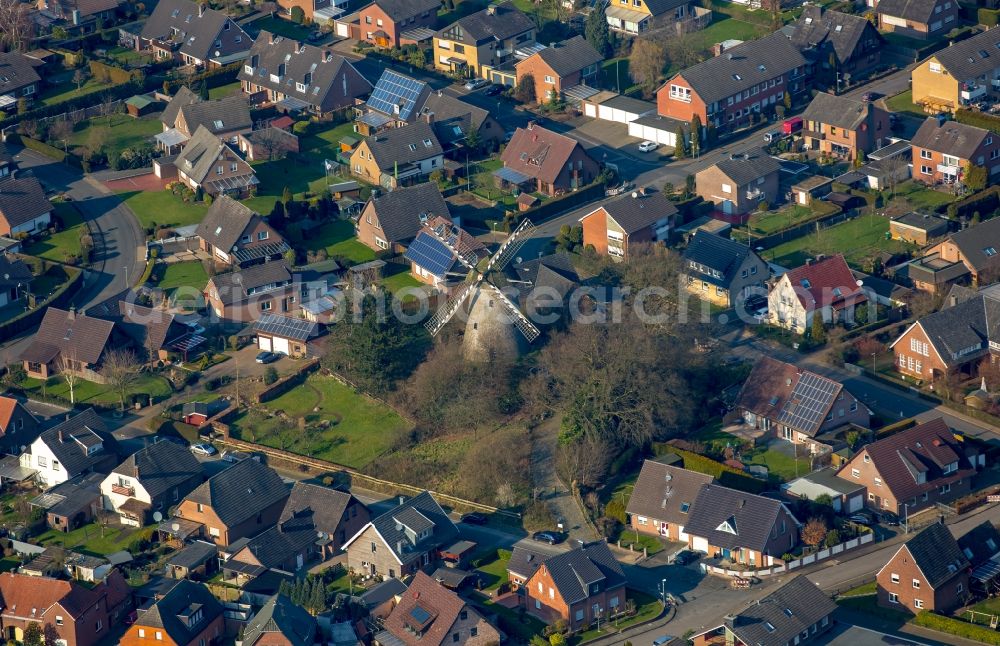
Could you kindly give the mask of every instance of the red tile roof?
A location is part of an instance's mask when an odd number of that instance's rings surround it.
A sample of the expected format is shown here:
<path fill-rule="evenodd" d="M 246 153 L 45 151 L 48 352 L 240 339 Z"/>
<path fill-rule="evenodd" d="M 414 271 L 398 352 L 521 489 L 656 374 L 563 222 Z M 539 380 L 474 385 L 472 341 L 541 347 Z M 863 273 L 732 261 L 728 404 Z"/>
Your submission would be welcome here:
<path fill-rule="evenodd" d="M 0 575 L 0 600 L 3 614 L 31 618 L 41 619 L 52 605 L 59 603 L 65 611 L 75 618 L 79 618 L 105 593 L 104 586 L 99 586 L 91 590 L 72 582 L 45 577 L 37 577 L 7 572 Z"/>
<path fill-rule="evenodd" d="M 801 304 L 809 311 L 819 307 L 864 303 L 867 299 L 850 270 L 843 256 L 838 254 L 796 268 L 786 274 L 795 290 Z"/>
<path fill-rule="evenodd" d="M 17 400 L 8 397 L 0 396 L 0 428 L 6 428 L 9 426 L 11 418 L 18 404 Z"/>
<path fill-rule="evenodd" d="M 553 183 L 565 167 L 571 155 L 579 143 L 574 139 L 530 123 L 527 128 L 518 128 L 501 156 L 504 166 L 513 169 L 530 177 L 539 179 L 546 183 Z"/>
<path fill-rule="evenodd" d="M 385 629 L 409 646 L 441 644 L 466 604 L 458 595 L 442 586 L 422 571 L 418 571 L 397 605 L 385 621 Z M 414 631 L 423 632 L 422 636 L 417 636 Z"/>

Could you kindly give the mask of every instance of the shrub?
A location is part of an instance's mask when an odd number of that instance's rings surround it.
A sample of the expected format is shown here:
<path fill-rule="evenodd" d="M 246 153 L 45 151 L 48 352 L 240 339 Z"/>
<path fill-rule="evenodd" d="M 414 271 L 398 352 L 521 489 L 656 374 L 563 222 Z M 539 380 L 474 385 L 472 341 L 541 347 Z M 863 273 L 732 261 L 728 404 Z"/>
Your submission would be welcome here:
<path fill-rule="evenodd" d="M 984 8 L 983 6 L 978 9 L 978 22 L 988 28 L 997 26 L 1000 21 L 1000 10 Z"/>
<path fill-rule="evenodd" d="M 269 366 L 265 372 L 264 377 L 264 384 L 269 385 L 274 384 L 278 379 L 278 375 L 277 371 L 273 366 Z"/>
<path fill-rule="evenodd" d="M 1000 633 L 989 628 L 932 613 L 928 611 L 920 611 L 912 622 L 916 625 L 986 644 L 1000 646 Z"/>
<path fill-rule="evenodd" d="M 293 126 L 293 134 L 300 136 L 305 135 L 309 131 L 310 125 L 310 121 L 297 121 Z"/>
<path fill-rule="evenodd" d="M 827 547 L 831 547 L 840 543 L 841 541 L 840 534 L 838 530 L 834 529 L 828 532 L 825 538 L 825 543 Z"/>

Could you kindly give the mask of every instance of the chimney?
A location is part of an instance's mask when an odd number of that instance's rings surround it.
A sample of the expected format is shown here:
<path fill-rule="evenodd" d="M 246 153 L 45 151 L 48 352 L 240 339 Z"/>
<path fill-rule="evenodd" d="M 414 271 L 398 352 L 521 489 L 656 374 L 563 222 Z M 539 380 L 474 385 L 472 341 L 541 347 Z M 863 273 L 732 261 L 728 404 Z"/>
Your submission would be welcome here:
<path fill-rule="evenodd" d="M 938 521 L 941 525 L 945 525 L 945 519 L 944 515 L 939 515 L 938 517 Z"/>
<path fill-rule="evenodd" d="M 428 111 L 424 113 L 424 118 L 427 124 L 433 124 L 435 119 L 434 112 L 432 111 Z"/>
<path fill-rule="evenodd" d="M 805 260 L 805 264 L 806 266 L 810 266 L 812 263 L 813 258 L 808 258 Z"/>
<path fill-rule="evenodd" d="M 140 469 L 138 464 L 136 464 L 134 468 L 134 477 L 138 480 L 140 477 Z"/>
<path fill-rule="evenodd" d="M 275 35 L 273 32 L 269 32 L 268 43 L 269 44 L 274 44 L 275 40 Z"/>
<path fill-rule="evenodd" d="M 71 321 L 74 321 L 76 317 L 76 310 L 75 306 L 71 306 L 69 309 L 67 319 Z"/>
<path fill-rule="evenodd" d="M 405 496 L 400 495 L 398 498 L 398 504 L 401 505 L 405 503 Z"/>
<path fill-rule="evenodd" d="M 957 305 L 957 296 L 951 294 L 950 299 L 950 305 L 953 306 Z"/>
<path fill-rule="evenodd" d="M 61 443 L 65 442 L 64 441 L 63 432 L 61 429 L 58 432 L 58 441 Z"/>
<path fill-rule="evenodd" d="M 205 9 L 206 7 L 204 3 L 200 3 L 202 4 L 199 4 L 198 14 L 199 18 L 204 16 Z"/>
<path fill-rule="evenodd" d="M 942 112 L 937 114 L 937 119 L 939 127 L 943 126 L 946 121 L 947 121 L 947 117 L 946 113 Z"/>
<path fill-rule="evenodd" d="M 724 617 L 724 626 L 730 630 L 735 630 L 736 620 L 736 616 L 732 614 L 726 614 Z"/>
<path fill-rule="evenodd" d="M 489 15 L 494 15 L 495 17 L 497 10 L 497 6 L 494 4 L 490 4 L 487 9 L 487 11 Z"/>
<path fill-rule="evenodd" d="M 397 553 L 401 554 L 403 553 L 404 541 L 400 540 L 398 540 L 396 545 L 397 551 Z"/>
<path fill-rule="evenodd" d="M 526 128 L 528 131 L 532 130 L 535 125 L 535 121 L 534 120 L 530 120 L 527 125 Z"/>

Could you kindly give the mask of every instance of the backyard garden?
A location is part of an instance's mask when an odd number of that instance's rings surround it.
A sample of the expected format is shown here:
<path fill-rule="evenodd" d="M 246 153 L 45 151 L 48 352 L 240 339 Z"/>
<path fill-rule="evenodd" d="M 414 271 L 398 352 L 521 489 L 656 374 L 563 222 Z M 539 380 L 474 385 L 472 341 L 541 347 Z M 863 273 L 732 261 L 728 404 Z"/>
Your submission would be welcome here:
<path fill-rule="evenodd" d="M 81 237 L 88 232 L 81 214 L 71 202 L 54 199 L 52 203 L 54 208 L 54 214 L 61 224 L 60 230 L 46 237 L 37 238 L 24 249 L 25 254 L 35 256 L 57 262 L 71 262 L 80 256 L 82 246 Z"/>
<path fill-rule="evenodd" d="M 763 254 L 765 259 L 787 267 L 797 267 L 803 265 L 807 259 L 823 254 L 842 254 L 851 266 L 862 270 L 869 268 L 873 259 L 882 254 L 902 254 L 915 250 L 916 246 L 889 238 L 889 219 L 878 215 L 870 214 L 859 216 L 828 228 L 821 228 L 814 232 L 800 237 L 767 250 Z"/>
<path fill-rule="evenodd" d="M 118 193 L 119 198 L 134 212 L 142 228 L 148 231 L 161 227 L 177 227 L 193 225 L 201 222 L 208 208 L 203 202 L 187 201 L 167 190 L 161 191 L 129 191 Z"/>

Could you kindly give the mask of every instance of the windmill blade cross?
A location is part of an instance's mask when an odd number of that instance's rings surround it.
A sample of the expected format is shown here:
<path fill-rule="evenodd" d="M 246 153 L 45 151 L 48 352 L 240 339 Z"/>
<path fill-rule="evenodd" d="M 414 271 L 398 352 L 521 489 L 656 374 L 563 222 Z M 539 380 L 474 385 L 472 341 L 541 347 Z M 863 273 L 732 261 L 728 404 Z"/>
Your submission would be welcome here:
<path fill-rule="evenodd" d="M 518 306 L 514 303 L 498 288 L 494 285 L 484 281 L 484 284 L 494 293 L 510 316 L 514 324 L 522 333 L 530 344 L 541 334 L 538 329 L 520 310 Z"/>
<path fill-rule="evenodd" d="M 516 254 L 529 238 L 528 234 L 534 227 L 530 220 L 525 219 L 499 248 L 490 260 L 485 271 L 489 272 L 492 268 L 502 272 L 506 265 Z"/>
<path fill-rule="evenodd" d="M 463 255 L 456 245 L 453 244 L 435 228 L 429 227 L 424 228 L 439 241 L 446 246 L 459 261 L 462 264 L 469 270 L 474 270 L 476 262 L 478 262 L 478 258 L 471 252 L 467 255 L 471 256 L 471 260 Z"/>
<path fill-rule="evenodd" d="M 458 311 L 476 287 L 476 282 L 468 282 L 463 285 L 462 290 L 458 295 L 448 301 L 425 323 L 425 327 L 432 336 L 438 333 Z"/>

